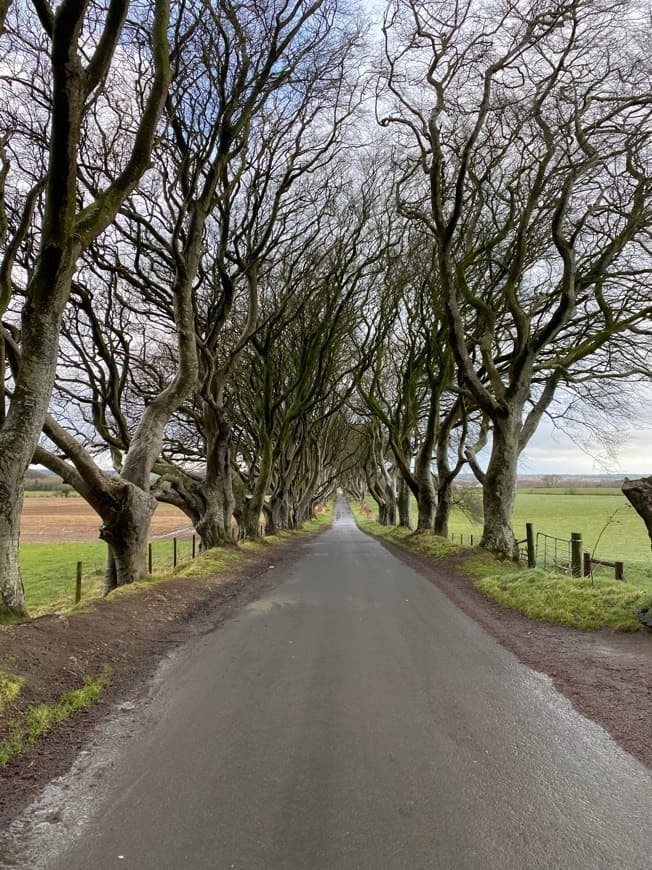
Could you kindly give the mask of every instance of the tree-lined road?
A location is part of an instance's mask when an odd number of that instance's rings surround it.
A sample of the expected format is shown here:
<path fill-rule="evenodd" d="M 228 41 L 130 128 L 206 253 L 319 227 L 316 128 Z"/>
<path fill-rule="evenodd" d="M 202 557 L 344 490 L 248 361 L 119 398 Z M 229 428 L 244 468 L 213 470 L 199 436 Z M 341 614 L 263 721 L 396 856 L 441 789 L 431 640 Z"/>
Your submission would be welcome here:
<path fill-rule="evenodd" d="M 31 862 L 53 870 L 128 868 L 139 870 L 387 870 L 570 868 L 574 870 L 648 870 L 651 860 L 652 777 L 646 768 L 621 750 L 600 728 L 578 715 L 547 678 L 523 666 L 425 580 L 357 529 L 340 495 L 334 528 L 301 545 L 304 551 L 280 586 L 221 628 L 191 642 L 162 673 L 144 712 L 136 710 L 113 760 L 102 795 L 73 793 L 77 786 L 68 782 L 70 800 L 94 805 L 89 819 L 72 834 L 50 824 L 50 836 L 34 841 Z"/>

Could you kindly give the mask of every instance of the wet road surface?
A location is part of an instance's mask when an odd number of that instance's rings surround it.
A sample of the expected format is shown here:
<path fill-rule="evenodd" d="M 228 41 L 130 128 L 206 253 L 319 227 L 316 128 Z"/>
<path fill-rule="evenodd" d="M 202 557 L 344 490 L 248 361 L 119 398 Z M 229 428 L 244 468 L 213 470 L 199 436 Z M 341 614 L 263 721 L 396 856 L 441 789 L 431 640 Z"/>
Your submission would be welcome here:
<path fill-rule="evenodd" d="M 523 666 L 425 580 L 356 528 L 346 505 L 339 497 L 334 528 L 300 546 L 303 552 L 283 584 L 221 628 L 194 640 L 163 667 L 148 696 L 124 707 L 69 776 L 54 785 L 0 846 L 0 866 L 77 870 L 386 870 L 553 870 L 648 870 L 652 865 L 652 773 L 613 743 L 602 729 L 578 715 L 547 678 Z"/>

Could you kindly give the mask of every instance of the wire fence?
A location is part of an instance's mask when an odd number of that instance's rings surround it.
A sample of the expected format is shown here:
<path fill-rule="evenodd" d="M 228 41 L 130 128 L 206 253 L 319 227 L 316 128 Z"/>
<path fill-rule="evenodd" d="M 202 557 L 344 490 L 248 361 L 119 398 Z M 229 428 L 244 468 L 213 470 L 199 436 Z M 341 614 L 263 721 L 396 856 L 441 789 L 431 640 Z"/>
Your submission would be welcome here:
<path fill-rule="evenodd" d="M 579 577 L 610 577 L 625 581 L 623 561 L 596 559 L 594 555 L 583 551 L 583 543 L 581 534 L 574 531 L 569 539 L 558 537 L 542 532 L 534 532 L 533 523 L 526 523 L 526 538 L 517 541 L 519 562 L 531 568 L 537 567 L 552 573 L 559 573 Z M 473 535 L 461 535 L 450 534 L 450 539 L 454 544 L 458 537 L 460 545 L 474 544 Z"/>
<path fill-rule="evenodd" d="M 148 545 L 147 559 L 148 563 L 148 572 L 150 576 L 167 574 L 183 563 L 195 558 L 199 552 L 199 544 L 197 536 L 193 533 L 191 527 L 174 531 L 151 539 Z M 104 574 L 106 566 L 106 554 L 98 555 L 77 562 L 75 580 L 75 603 L 79 603 L 82 596 L 88 587 L 96 586 L 99 580 Z"/>

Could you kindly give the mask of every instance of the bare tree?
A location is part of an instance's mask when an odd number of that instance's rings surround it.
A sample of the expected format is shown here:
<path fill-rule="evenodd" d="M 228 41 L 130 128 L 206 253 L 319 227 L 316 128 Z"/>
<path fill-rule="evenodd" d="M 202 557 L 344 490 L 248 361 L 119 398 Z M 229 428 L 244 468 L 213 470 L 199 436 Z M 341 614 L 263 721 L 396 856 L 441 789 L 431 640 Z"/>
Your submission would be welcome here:
<path fill-rule="evenodd" d="M 480 409 L 491 427 L 491 453 L 486 473 L 475 467 L 483 482 L 484 526 L 482 546 L 511 558 L 518 554 L 511 525 L 518 459 L 560 386 L 604 348 L 608 356 L 651 313 L 648 284 L 651 180 L 648 165 L 652 109 L 640 22 L 626 14 L 625 4 L 600 5 L 589 0 L 539 3 L 507 2 L 489 6 L 472 1 L 461 4 L 396 0 L 385 20 L 387 71 L 382 102 L 383 124 L 394 124 L 408 153 L 398 193 L 400 210 L 429 230 L 434 248 L 461 387 Z"/>
<path fill-rule="evenodd" d="M 632 505 L 645 524 L 652 546 L 652 477 L 631 480 L 626 478 L 621 488 L 623 493 Z"/>
<path fill-rule="evenodd" d="M 65 0 L 53 6 L 44 0 L 34 0 L 33 5 L 15 4 L 6 17 L 3 47 L 8 46 L 7 67 L 12 71 L 5 80 L 14 100 L 20 95 L 26 100 L 23 127 L 36 115 L 32 129 L 6 129 L 3 134 L 3 212 L 10 188 L 14 199 L 7 209 L 11 217 L 2 220 L 4 250 L 0 271 L 0 313 L 7 315 L 3 338 L 11 344 L 14 367 L 9 391 L 3 395 L 0 437 L 0 611 L 21 615 L 26 611 L 18 560 L 19 523 L 22 504 L 24 475 L 43 427 L 55 377 L 60 323 L 79 258 L 112 222 L 117 212 L 149 166 L 152 143 L 164 105 L 171 75 L 168 44 L 169 5 L 163 0 L 140 6 L 136 22 L 126 19 L 131 5 L 125 0 L 111 0 L 105 9 L 81 0 Z M 142 75 L 149 88 L 134 127 L 123 130 L 120 166 L 90 195 L 79 186 L 80 156 L 97 116 L 93 113 L 107 80 L 113 74 L 112 63 L 122 40 L 136 46 L 135 53 L 143 59 Z M 28 181 L 28 193 L 20 195 L 26 180 L 20 178 L 22 163 L 33 162 L 30 150 L 41 154 L 42 176 Z M 44 123 L 50 148 L 43 154 Z M 12 184 L 11 171 L 15 166 L 19 177 Z M 19 267 L 21 262 L 29 262 L 26 271 Z"/>

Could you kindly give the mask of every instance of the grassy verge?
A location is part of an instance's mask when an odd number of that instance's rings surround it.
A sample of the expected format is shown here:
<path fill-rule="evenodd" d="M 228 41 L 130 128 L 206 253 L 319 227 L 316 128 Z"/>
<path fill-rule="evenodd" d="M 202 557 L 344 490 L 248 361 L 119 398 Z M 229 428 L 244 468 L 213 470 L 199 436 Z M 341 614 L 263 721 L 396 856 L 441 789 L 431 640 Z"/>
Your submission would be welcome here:
<path fill-rule="evenodd" d="M 85 543 L 25 544 L 19 549 L 28 611 L 31 617 L 52 613 L 68 613 L 75 609 L 74 602 L 77 562 L 82 562 L 83 570 L 81 607 L 87 605 L 101 596 L 106 548 L 102 541 Z M 214 549 L 192 560 L 192 543 L 190 539 L 177 539 L 178 568 L 173 569 L 173 543 L 171 538 L 153 541 L 153 575 L 125 589 L 132 590 L 176 576 L 205 577 L 236 566 L 252 554 L 263 551 L 271 545 L 289 540 L 296 535 L 313 532 L 332 520 L 332 505 L 318 513 L 315 519 L 305 524 L 301 530 L 286 531 L 266 537 L 260 541 L 245 541 L 238 545 Z"/>
<path fill-rule="evenodd" d="M 5 731 L 5 735 L 0 742 L 0 765 L 5 765 L 14 757 L 23 753 L 33 746 L 37 739 L 68 718 L 78 710 L 91 707 L 100 696 L 109 681 L 111 670 L 108 664 L 97 678 L 86 677 L 83 687 L 63 694 L 54 703 L 42 703 L 31 706 L 21 714 L 8 722 Z"/>
<path fill-rule="evenodd" d="M 4 713 L 5 709 L 13 703 L 19 694 L 25 681 L 23 677 L 16 675 L 10 673 L 4 669 L 0 669 L 0 716 Z"/>
<path fill-rule="evenodd" d="M 650 591 L 626 583 L 600 578 L 570 578 L 565 575 L 550 574 L 538 569 L 523 570 L 515 564 L 498 560 L 485 551 L 462 547 L 442 538 L 423 533 L 413 533 L 405 529 L 385 527 L 376 522 L 366 509 L 352 502 L 351 508 L 361 530 L 386 539 L 406 549 L 439 561 L 456 556 L 456 566 L 474 578 L 476 587 L 489 597 L 533 619 L 560 624 L 583 630 L 594 630 L 608 628 L 614 631 L 636 631 L 643 628 L 633 611 L 652 603 Z"/>

